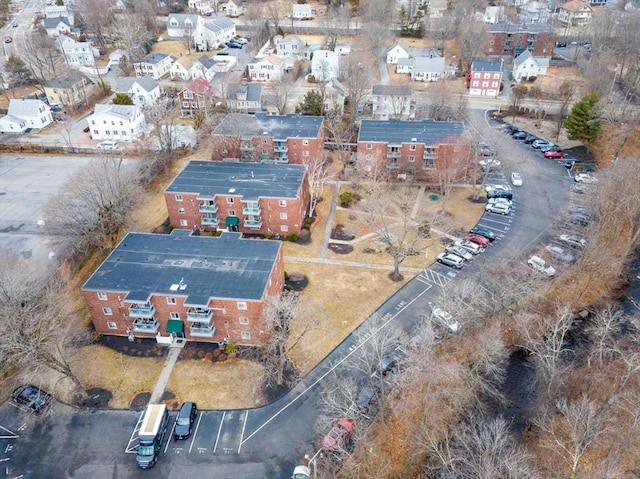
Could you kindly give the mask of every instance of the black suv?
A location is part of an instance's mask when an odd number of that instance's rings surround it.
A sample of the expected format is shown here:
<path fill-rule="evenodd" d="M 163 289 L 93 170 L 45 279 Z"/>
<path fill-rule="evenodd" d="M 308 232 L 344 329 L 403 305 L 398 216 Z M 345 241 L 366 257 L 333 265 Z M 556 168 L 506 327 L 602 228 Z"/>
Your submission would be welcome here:
<path fill-rule="evenodd" d="M 11 397 L 15 403 L 26 407 L 33 412 L 40 412 L 43 408 L 49 404 L 52 398 L 50 394 L 32 385 L 23 385 L 14 390 Z"/>
<path fill-rule="evenodd" d="M 513 195 L 511 191 L 497 190 L 491 190 L 487 192 L 487 197 L 488 199 L 493 198 L 504 198 L 509 200 L 513 200 Z"/>
<path fill-rule="evenodd" d="M 192 431 L 193 424 L 197 414 L 197 405 L 193 402 L 184 402 L 177 417 L 173 435 L 175 440 L 185 439 L 189 437 Z"/>

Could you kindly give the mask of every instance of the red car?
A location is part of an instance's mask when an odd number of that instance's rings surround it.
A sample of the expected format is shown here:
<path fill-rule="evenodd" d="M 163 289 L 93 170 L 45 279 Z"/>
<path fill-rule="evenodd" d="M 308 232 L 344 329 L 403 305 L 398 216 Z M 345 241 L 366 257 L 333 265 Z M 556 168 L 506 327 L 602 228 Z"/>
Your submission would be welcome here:
<path fill-rule="evenodd" d="M 346 443 L 354 427 L 353 421 L 345 418 L 337 421 L 337 422 L 323 439 L 322 447 L 323 453 L 332 454 Z"/>
<path fill-rule="evenodd" d="M 476 234 L 475 234 L 470 233 L 465 236 L 465 239 L 482 247 L 482 248 L 486 248 L 489 244 L 489 240 L 483 236 Z"/>
<path fill-rule="evenodd" d="M 545 152 L 544 153 L 544 157 L 550 159 L 564 159 L 565 157 L 565 153 L 561 151 L 550 150 Z"/>

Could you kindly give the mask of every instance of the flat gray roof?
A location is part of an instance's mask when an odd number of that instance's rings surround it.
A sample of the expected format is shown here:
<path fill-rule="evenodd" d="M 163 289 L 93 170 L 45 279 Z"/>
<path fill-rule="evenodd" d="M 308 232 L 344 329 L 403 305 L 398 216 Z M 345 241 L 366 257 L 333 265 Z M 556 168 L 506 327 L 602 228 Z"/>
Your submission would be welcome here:
<path fill-rule="evenodd" d="M 283 141 L 289 138 L 318 138 L 323 120 L 323 116 L 306 116 L 294 114 L 290 114 L 281 116 L 269 115 L 265 113 L 257 113 L 253 115 L 232 113 L 227 115 L 214 131 L 214 134 L 227 135 L 235 135 L 244 137 L 251 136 L 259 136 L 266 132 L 276 140 Z"/>
<path fill-rule="evenodd" d="M 465 131 L 463 123 L 431 120 L 407 121 L 393 119 L 388 121 L 362 120 L 358 138 L 358 142 L 381 142 L 391 144 L 397 144 L 413 142 L 422 143 L 428 145 L 433 145 L 444 142 L 448 138 L 461 136 Z"/>
<path fill-rule="evenodd" d="M 82 291 L 123 292 L 122 300 L 128 302 L 147 302 L 153 294 L 169 296 L 186 296 L 185 306 L 206 306 L 211 298 L 246 300 L 261 300 L 275 261 L 282 244 L 278 241 L 242 239 L 240 233 L 223 233 L 220 237 L 192 236 L 190 231 L 175 229 L 170 235 L 147 233 L 129 233 L 125 237 L 83 286 Z"/>
<path fill-rule="evenodd" d="M 175 178 L 165 191 L 171 193 L 197 193 L 202 197 L 211 197 L 231 194 L 241 196 L 246 199 L 252 199 L 256 200 L 261 197 L 288 198 L 297 198 L 303 181 L 306 169 L 305 165 L 285 164 L 268 164 L 219 162 L 207 161 L 191 161 L 186 166 Z"/>

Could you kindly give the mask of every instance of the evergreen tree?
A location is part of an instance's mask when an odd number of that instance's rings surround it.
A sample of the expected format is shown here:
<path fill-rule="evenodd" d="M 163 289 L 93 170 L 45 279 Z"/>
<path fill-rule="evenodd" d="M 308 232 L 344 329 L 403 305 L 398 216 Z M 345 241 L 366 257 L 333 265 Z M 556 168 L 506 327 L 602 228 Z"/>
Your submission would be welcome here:
<path fill-rule="evenodd" d="M 311 91 L 307 92 L 302 102 L 296 106 L 295 112 L 303 115 L 320 116 L 323 114 L 323 96 L 320 92 L 316 90 Z"/>
<path fill-rule="evenodd" d="M 125 93 L 116 93 L 116 94 L 113 100 L 113 104 L 122 105 L 133 105 L 133 102 L 130 96 Z"/>
<path fill-rule="evenodd" d="M 569 139 L 583 141 L 588 145 L 594 142 L 597 138 L 601 130 L 601 109 L 599 105 L 599 96 L 596 92 L 587 95 L 574 105 L 564 125 Z"/>
<path fill-rule="evenodd" d="M 33 80 L 32 73 L 22 58 L 14 54 L 11 54 L 4 64 L 4 70 L 11 86 L 16 87 L 32 83 Z"/>

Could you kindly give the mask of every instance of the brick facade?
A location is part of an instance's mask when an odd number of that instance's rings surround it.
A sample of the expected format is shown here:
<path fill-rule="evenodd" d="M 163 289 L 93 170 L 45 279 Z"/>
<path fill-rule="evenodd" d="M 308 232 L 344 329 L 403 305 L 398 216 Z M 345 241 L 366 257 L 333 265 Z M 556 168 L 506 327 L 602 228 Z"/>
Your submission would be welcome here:
<path fill-rule="evenodd" d="M 534 57 L 551 57 L 557 40 L 557 35 L 551 26 L 545 24 L 523 25 L 497 24 L 489 27 L 482 38 L 481 49 L 483 55 L 489 57 L 497 57 L 514 58 L 524 50 L 529 50 Z"/>

